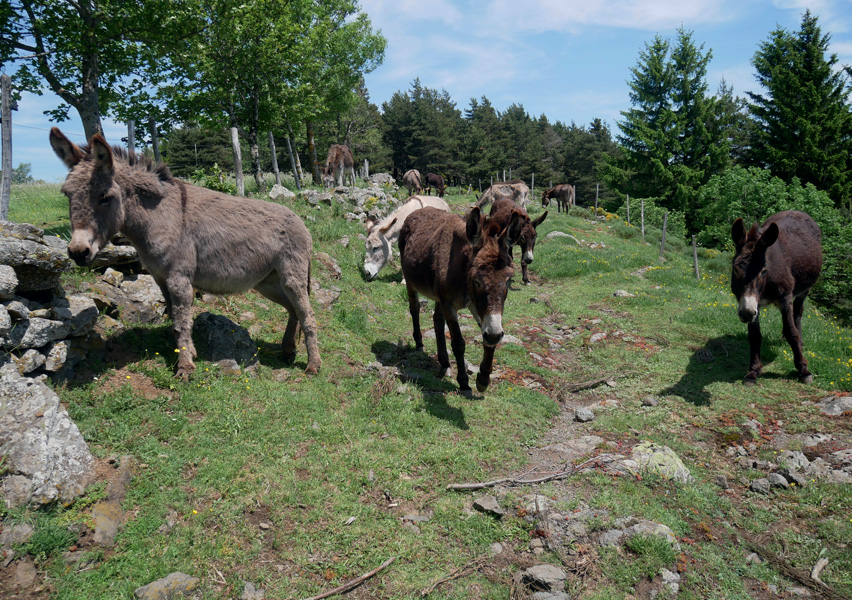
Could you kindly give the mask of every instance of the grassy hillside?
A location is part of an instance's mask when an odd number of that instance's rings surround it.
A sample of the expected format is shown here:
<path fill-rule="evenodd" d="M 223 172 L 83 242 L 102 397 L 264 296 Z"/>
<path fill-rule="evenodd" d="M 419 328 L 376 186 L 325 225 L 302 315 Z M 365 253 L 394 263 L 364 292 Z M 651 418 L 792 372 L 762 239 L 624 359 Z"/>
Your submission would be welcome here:
<path fill-rule="evenodd" d="M 642 597 L 643 586 L 664 567 L 682 570 L 680 598 L 764 598 L 775 585 L 785 590 L 784 564 L 808 572 L 820 556 L 830 559 L 821 579 L 852 597 L 852 486 L 815 482 L 762 497 L 746 490 L 756 473 L 739 468 L 728 449 L 746 445 L 766 460 L 783 449 L 800 450 L 803 433 L 831 434 L 843 449 L 852 446 L 849 418 L 825 418 L 812 403 L 852 387 L 852 332 L 808 302 L 803 323 L 805 348 L 816 383 L 799 385 L 775 308 L 762 315 L 765 370 L 758 386 L 744 388 L 748 342 L 728 286 L 730 257 L 713 251 L 700 252 L 701 280 L 696 280 L 686 243 L 668 235 L 664 262 L 659 261 L 659 232 L 649 231 L 644 243 L 637 229 L 616 220 L 589 220 L 583 211 L 550 215 L 540 228 L 530 286 L 522 286 L 518 271 L 504 311 L 505 332 L 520 340 L 499 345 L 491 389 L 470 398 L 458 394 L 454 375 L 438 380 L 434 339 L 425 338 L 426 352 L 414 352 L 406 297 L 397 260 L 369 284 L 361 276 L 363 226 L 343 220 L 341 206 L 315 208 L 299 200 L 290 206 L 308 222 L 316 251 L 329 253 L 343 270 L 339 280 L 317 259 L 313 264 L 314 281 L 343 290 L 339 300 L 327 310 L 315 303 L 324 366 L 317 377 L 304 377 L 304 346 L 293 367 L 283 365 L 279 353 L 286 311 L 254 293 L 196 303 L 194 311 L 221 313 L 249 330 L 258 346 L 260 366 L 252 372 L 230 377 L 200 356 L 198 373 L 186 384 L 171 377 L 176 357 L 168 324 L 130 328 L 112 340 L 112 349 L 59 394 L 107 472 L 109 458 L 131 455 L 135 474 L 123 504 L 126 517 L 114 549 L 100 549 L 66 531 L 86 532 L 92 525 L 91 506 L 105 496 L 105 481 L 93 485 L 85 499 L 49 512 L 6 511 L 5 522 L 31 521 L 48 533 L 21 550 L 35 555 L 46 585 L 40 596 L 66 600 L 132 598 L 134 589 L 176 570 L 202 578 L 200 598 L 237 598 L 247 580 L 266 590 L 266 598 L 302 598 L 323 592 L 398 556 L 395 564 L 349 595 L 358 598 L 410 598 L 459 569 L 470 567 L 429 596 L 452 599 L 524 597 L 512 575 L 535 562 L 566 563 L 559 553 L 532 554 L 530 543 L 539 533 L 520 510 L 499 520 L 469 509 L 477 494 L 446 491 L 447 484 L 500 478 L 534 467 L 536 452 L 557 429 L 571 436 L 598 435 L 611 451 L 624 452 L 644 438 L 670 446 L 685 462 L 697 480 L 692 484 L 589 473 L 534 489 L 570 508 L 604 508 L 611 519 L 633 515 L 669 525 L 682 544 L 678 556 L 650 544 L 613 550 L 581 545 L 572 549 L 590 561 L 570 570 L 569 591 L 581 599 Z M 12 217 L 61 231 L 63 203 L 55 193 L 38 214 L 12 202 Z M 756 538 L 779 558 L 778 564 L 745 562 L 744 533 Z M 473 320 L 465 313 L 467 360 L 477 365 L 483 349 Z M 59 555 L 74 543 L 90 552 L 91 564 L 81 569 L 67 568 Z M 565 425 L 573 408 L 594 405 L 598 418 L 585 425 Z M 473 197 L 448 197 L 459 213 Z M 512 489 L 506 503 L 533 491 L 532 487 Z M 731 492 L 712 483 L 719 474 L 731 480 Z M 411 527 L 401 517 L 414 514 L 429 518 Z M 425 329 L 431 327 L 431 305 L 420 318 Z M 660 399 L 657 407 L 641 406 L 647 395 Z M 574 236 L 545 239 L 554 230 Z M 505 552 L 491 555 L 496 542 Z M 257 318 L 240 320 L 248 310 Z"/>

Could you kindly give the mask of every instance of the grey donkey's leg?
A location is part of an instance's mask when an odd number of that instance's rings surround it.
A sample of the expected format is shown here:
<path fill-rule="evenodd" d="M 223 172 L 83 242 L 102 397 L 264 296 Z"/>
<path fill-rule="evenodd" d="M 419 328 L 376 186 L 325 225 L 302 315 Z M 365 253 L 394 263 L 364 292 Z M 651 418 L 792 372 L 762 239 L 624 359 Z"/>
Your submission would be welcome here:
<path fill-rule="evenodd" d="M 317 338 L 317 325 L 309 299 L 307 285 L 307 266 L 303 277 L 292 277 L 288 279 L 281 277 L 277 286 L 271 285 L 273 278 L 268 278 L 260 285 L 255 288 L 266 297 L 277 302 L 286 308 L 290 315 L 282 343 L 285 359 L 295 355 L 295 341 L 299 324 L 304 333 L 308 356 L 308 362 L 305 370 L 306 374 L 316 374 L 321 366 L 321 362 Z M 292 267 L 284 273 L 294 273 Z M 280 299 L 282 292 L 285 297 Z"/>
<path fill-rule="evenodd" d="M 196 353 L 192 340 L 192 321 L 191 306 L 193 298 L 193 289 L 190 279 L 184 275 L 176 273 L 171 273 L 167 280 L 166 285 L 171 304 L 171 312 L 179 357 L 177 362 L 176 375 L 185 381 L 195 369 L 194 360 Z"/>

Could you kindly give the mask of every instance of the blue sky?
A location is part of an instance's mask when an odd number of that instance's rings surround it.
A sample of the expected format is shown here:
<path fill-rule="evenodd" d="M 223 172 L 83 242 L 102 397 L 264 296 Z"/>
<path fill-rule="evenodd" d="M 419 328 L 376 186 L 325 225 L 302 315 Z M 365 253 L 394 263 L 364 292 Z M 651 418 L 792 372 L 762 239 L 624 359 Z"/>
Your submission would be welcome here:
<path fill-rule="evenodd" d="M 823 32 L 832 34 L 830 49 L 843 64 L 852 65 L 852 0 L 490 0 L 361 0 L 361 5 L 389 42 L 383 64 L 365 78 L 372 102 L 380 106 L 396 92 L 409 90 L 411 82 L 418 76 L 424 86 L 447 91 L 462 111 L 472 99 L 486 96 L 500 112 L 516 102 L 534 116 L 546 114 L 550 120 L 585 125 L 598 116 L 615 131 L 621 112 L 630 108 L 627 81 L 644 45 L 657 34 L 674 41 L 679 26 L 693 31 L 695 43 L 713 51 L 707 78 L 710 90 L 714 93 L 723 77 L 739 96 L 758 90 L 750 62 L 760 43 L 778 26 L 797 31 L 806 7 L 818 16 Z M 60 104 L 50 91 L 41 97 L 25 96 L 13 118 L 13 163 L 31 162 L 34 177 L 51 181 L 64 179 L 65 169 L 48 145 L 47 131 L 52 124 L 41 112 Z M 75 142 L 83 143 L 82 126 L 73 110 L 72 120 L 59 125 Z M 105 120 L 104 127 L 108 141 L 117 142 L 126 134 L 126 126 Z"/>

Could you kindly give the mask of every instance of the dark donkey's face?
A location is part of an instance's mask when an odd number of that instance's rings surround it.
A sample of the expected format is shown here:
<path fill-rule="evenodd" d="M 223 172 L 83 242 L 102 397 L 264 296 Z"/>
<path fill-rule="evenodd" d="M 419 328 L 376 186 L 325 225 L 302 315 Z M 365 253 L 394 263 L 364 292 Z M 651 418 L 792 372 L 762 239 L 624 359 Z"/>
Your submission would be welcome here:
<path fill-rule="evenodd" d="M 744 323 L 755 323 L 758 318 L 762 295 L 768 278 L 766 267 L 766 250 L 777 241 L 779 231 L 777 226 L 774 222 L 760 235 L 756 222 L 748 232 L 741 218 L 732 225 L 732 238 L 735 244 L 736 252 L 732 262 L 732 268 L 731 289 L 737 299 L 738 305 L 738 316 Z"/>
<path fill-rule="evenodd" d="M 546 211 L 536 219 L 531 221 L 527 220 L 523 225 L 517 244 L 521 247 L 522 253 L 522 262 L 527 265 L 533 262 L 534 258 L 534 250 L 537 238 L 537 227 L 544 221 L 547 216 L 548 212 Z"/>
<path fill-rule="evenodd" d="M 120 229 L 124 219 L 121 190 L 114 180 L 115 163 L 112 150 L 100 134 L 96 134 L 91 140 L 91 153 L 77 146 L 56 128 L 52 128 L 50 135 L 50 142 L 55 152 L 71 170 L 61 190 L 68 197 L 72 235 L 68 247 L 68 254 L 79 266 L 90 265 L 98 252 Z"/>
<path fill-rule="evenodd" d="M 481 328 L 483 341 L 486 346 L 494 347 L 503 338 L 502 315 L 505 301 L 514 272 L 510 251 L 513 244 L 517 242 L 522 226 L 520 215 L 514 214 L 509 224 L 500 231 L 495 231 L 496 224 L 489 219 L 479 215 L 479 211 L 475 210 L 476 215 L 470 215 L 467 224 L 467 235 L 473 246 L 474 256 L 468 275 L 468 291 L 471 301 L 470 307 Z"/>

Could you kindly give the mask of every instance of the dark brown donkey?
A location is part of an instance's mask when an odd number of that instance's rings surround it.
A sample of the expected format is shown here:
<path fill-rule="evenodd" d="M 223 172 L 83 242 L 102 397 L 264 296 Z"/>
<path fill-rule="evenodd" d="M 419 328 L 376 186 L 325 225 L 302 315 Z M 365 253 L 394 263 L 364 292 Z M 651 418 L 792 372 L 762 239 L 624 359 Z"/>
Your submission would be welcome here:
<path fill-rule="evenodd" d="M 745 384 L 754 384 L 761 371 L 760 349 L 762 340 L 759 321 L 760 306 L 774 304 L 780 308 L 783 322 L 783 335 L 791 347 L 800 381 L 811 384 L 812 379 L 803 350 L 801 323 L 804 301 L 819 276 L 822 264 L 821 231 L 810 216 L 801 211 L 782 211 L 768 218 L 759 229 L 756 222 L 747 232 L 742 218 L 736 220 L 731 228 L 736 250 L 732 265 L 731 288 L 737 299 L 739 319 L 748 324 L 750 352 L 749 371 L 745 378 Z"/>
<path fill-rule="evenodd" d="M 298 326 L 304 331 L 308 354 L 307 373 L 316 373 L 321 364 L 317 341 L 317 326 L 309 300 L 311 236 L 300 217 L 284 206 L 250 198 L 238 198 L 185 183 L 172 177 L 168 168 L 109 145 L 99 133 L 92 138 L 90 147 L 80 148 L 66 138 L 57 127 L 49 132 L 52 148 L 71 170 L 61 190 L 68 196 L 72 234 L 67 253 L 80 266 L 90 265 L 98 252 L 118 231 L 129 239 L 138 252 L 141 261 L 161 288 L 173 323 L 179 353 L 176 374 L 185 379 L 194 371 L 196 352 L 191 338 L 193 287 L 214 293 L 238 293 L 253 289 L 287 309 L 289 317 L 282 344 L 285 360 L 295 359 Z"/>
<path fill-rule="evenodd" d="M 444 332 L 445 322 L 449 328 L 453 353 L 457 364 L 457 380 L 462 391 L 470 390 L 464 359 L 465 343 L 458 322 L 458 310 L 468 307 L 481 329 L 484 346 L 483 359 L 476 379 L 477 391 L 484 392 L 489 386 L 495 347 L 503 336 L 502 314 L 513 271 L 510 249 L 519 236 L 522 223 L 519 215 L 513 215 L 506 226 L 499 225 L 493 218 L 483 216 L 478 208 L 473 208 L 466 218 L 433 208 L 424 208 L 411 214 L 405 221 L 398 242 L 413 324 L 413 335 L 417 349 L 423 349 L 419 318 L 419 293 L 435 301 L 433 320 L 442 377 L 450 368 Z"/>
<path fill-rule="evenodd" d="M 494 199 L 490 213 L 491 218 L 497 222 L 505 225 L 509 223 L 514 214 L 518 214 L 522 222 L 521 234 L 517 242 L 522 252 L 521 262 L 522 270 L 522 280 L 524 284 L 529 284 L 528 266 L 534 259 L 534 249 L 537 237 L 537 227 L 546 219 L 548 212 L 546 211 L 534 220 L 530 219 L 526 210 L 512 199 L 507 197 L 499 197 Z"/>

